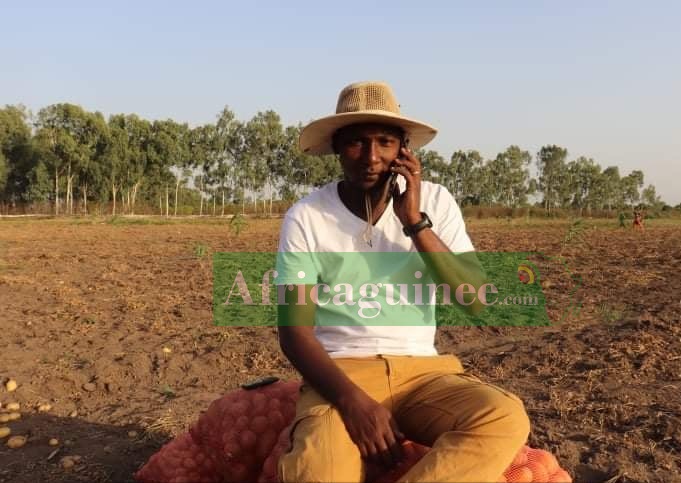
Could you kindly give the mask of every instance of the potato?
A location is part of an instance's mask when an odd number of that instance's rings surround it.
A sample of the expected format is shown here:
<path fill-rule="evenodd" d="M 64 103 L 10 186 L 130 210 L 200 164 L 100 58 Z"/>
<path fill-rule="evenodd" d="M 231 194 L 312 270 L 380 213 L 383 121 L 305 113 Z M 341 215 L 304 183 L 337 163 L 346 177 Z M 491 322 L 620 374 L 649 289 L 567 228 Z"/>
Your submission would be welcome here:
<path fill-rule="evenodd" d="M 10 421 L 10 419 L 8 414 L 0 414 L 0 423 L 4 423 Z"/>
<path fill-rule="evenodd" d="M 554 474 L 550 476 L 549 481 L 551 483 L 572 483 L 572 479 L 568 473 L 564 470 L 562 469 L 557 470 Z"/>
<path fill-rule="evenodd" d="M 10 448 L 15 449 L 23 447 L 26 443 L 27 441 L 27 437 L 25 436 L 11 436 L 7 441 L 6 446 Z"/>
<path fill-rule="evenodd" d="M 18 385 L 16 381 L 13 379 L 9 379 L 6 383 L 5 385 L 6 389 L 8 392 L 12 392 L 16 390 Z"/>
<path fill-rule="evenodd" d="M 8 416 L 10 421 L 17 420 L 21 418 L 21 414 L 17 412 L 11 412 L 13 413 L 9 413 Z"/>
<path fill-rule="evenodd" d="M 59 444 L 59 440 L 55 438 L 51 438 L 48 443 L 51 446 L 57 446 Z"/>
<path fill-rule="evenodd" d="M 51 410 L 52 408 L 53 407 L 49 404 L 42 404 L 37 407 L 38 412 L 47 412 Z"/>
<path fill-rule="evenodd" d="M 8 427 L 0 427 L 0 438 L 3 438 L 9 436 L 11 433 L 11 429 Z"/>
<path fill-rule="evenodd" d="M 14 403 L 10 403 L 6 405 L 6 410 L 10 412 L 15 412 L 20 410 L 20 404 L 15 402 Z"/>
<path fill-rule="evenodd" d="M 556 472 L 560 469 L 559 465 L 555 457 L 550 453 L 546 451 L 538 449 L 530 449 L 527 453 L 528 462 L 536 462 L 545 467 L 549 476 Z"/>

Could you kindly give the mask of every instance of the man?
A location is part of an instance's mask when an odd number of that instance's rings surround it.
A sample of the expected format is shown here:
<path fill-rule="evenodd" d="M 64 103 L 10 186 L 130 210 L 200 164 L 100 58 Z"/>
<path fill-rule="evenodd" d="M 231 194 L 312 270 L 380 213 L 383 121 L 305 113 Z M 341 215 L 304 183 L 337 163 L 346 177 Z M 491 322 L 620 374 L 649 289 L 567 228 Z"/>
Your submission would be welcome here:
<path fill-rule="evenodd" d="M 400 442 L 405 438 L 433 447 L 400 481 L 426 482 L 447 481 L 468 482 L 497 481 L 526 439 L 530 427 L 522 402 L 512 394 L 465 374 L 456 356 L 438 355 L 434 347 L 435 324 L 433 304 L 391 303 L 386 292 L 385 301 L 396 310 L 367 315 L 358 310 L 352 295 L 329 294 L 362 278 L 381 280 L 372 296 L 395 277 L 412 274 L 456 287 L 465 282 L 480 286 L 483 281 L 474 259 L 459 253 L 473 251 L 460 211 L 452 195 L 442 186 L 421 180 L 421 163 L 409 148 L 425 146 L 437 133 L 430 125 L 402 116 L 390 86 L 379 82 L 362 82 L 346 86 L 339 95 L 336 114 L 312 122 L 301 131 L 300 148 L 309 154 L 337 154 L 343 169 L 343 181 L 328 184 L 294 205 L 285 216 L 280 239 L 277 283 L 285 295 L 285 304 L 279 304 L 279 336 L 282 350 L 304 378 L 293 427 L 291 448 L 279 462 L 279 475 L 282 482 L 363 482 L 367 460 L 391 466 L 402 457 Z M 476 299 L 467 307 L 475 313 L 484 305 Z"/>

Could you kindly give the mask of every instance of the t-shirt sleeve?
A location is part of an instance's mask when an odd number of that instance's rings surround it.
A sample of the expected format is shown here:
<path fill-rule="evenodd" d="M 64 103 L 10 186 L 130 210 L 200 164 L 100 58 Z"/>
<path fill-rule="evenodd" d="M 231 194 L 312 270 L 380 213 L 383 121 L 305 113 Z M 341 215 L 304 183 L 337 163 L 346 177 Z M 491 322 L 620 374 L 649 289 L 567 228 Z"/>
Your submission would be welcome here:
<path fill-rule="evenodd" d="M 437 195 L 435 198 L 436 219 L 433 220 L 435 231 L 440 238 L 449 248 L 453 252 L 458 253 L 474 251 L 474 247 L 466 231 L 465 223 L 460 209 L 455 199 L 449 191 L 444 186 L 438 186 Z"/>
<path fill-rule="evenodd" d="M 277 276 L 275 280 L 277 285 L 300 284 L 317 284 L 318 270 L 314 255 L 311 250 L 308 235 L 304 227 L 304 219 L 297 213 L 289 213 L 285 217 L 282 225 L 279 242 L 276 265 Z"/>

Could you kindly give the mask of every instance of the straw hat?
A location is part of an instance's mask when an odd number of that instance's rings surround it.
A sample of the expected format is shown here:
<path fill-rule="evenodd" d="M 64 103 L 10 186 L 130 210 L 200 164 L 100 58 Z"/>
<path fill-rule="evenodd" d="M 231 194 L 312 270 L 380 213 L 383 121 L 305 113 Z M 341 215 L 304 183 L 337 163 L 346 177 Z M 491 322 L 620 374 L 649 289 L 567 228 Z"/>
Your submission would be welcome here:
<path fill-rule="evenodd" d="M 301 150 L 306 153 L 318 155 L 327 154 L 333 154 L 332 137 L 337 130 L 348 125 L 360 123 L 381 123 L 401 127 L 405 132 L 411 149 L 416 149 L 423 146 L 432 140 L 437 133 L 436 129 L 428 124 L 405 117 L 400 114 L 399 105 L 389 85 L 383 82 L 371 81 L 349 84 L 339 94 L 336 110 L 336 114 L 318 119 L 309 123 L 301 132 L 299 141 Z"/>

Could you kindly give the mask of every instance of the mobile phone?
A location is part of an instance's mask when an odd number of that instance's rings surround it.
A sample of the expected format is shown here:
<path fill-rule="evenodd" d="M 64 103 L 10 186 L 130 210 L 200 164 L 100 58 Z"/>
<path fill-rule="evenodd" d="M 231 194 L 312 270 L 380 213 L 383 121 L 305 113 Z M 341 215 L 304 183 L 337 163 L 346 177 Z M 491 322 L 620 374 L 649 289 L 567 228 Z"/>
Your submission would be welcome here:
<path fill-rule="evenodd" d="M 387 194 L 386 203 L 389 202 L 395 187 L 397 184 L 397 179 L 398 173 L 393 172 L 390 176 L 388 183 L 389 185 Z M 406 148 L 408 146 L 409 140 L 406 138 L 402 140 L 400 146 L 400 150 L 398 154 L 398 158 L 403 158 L 402 151 L 401 153 L 402 148 Z M 390 165 L 393 166 L 394 163 Z"/>
<path fill-rule="evenodd" d="M 241 385 L 242 389 L 250 390 L 254 389 L 274 383 L 280 380 L 275 376 L 267 376 Z"/>

